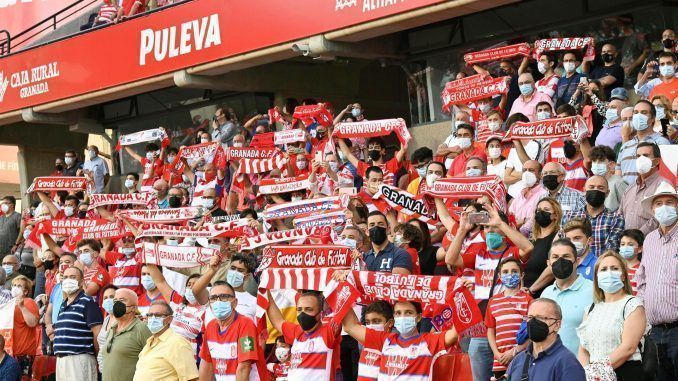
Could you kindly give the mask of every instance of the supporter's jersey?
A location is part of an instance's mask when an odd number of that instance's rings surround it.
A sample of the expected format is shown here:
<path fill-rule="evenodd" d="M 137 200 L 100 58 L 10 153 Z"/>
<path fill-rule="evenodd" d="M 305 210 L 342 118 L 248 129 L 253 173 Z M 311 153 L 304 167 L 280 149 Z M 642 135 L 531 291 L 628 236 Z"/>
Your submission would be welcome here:
<path fill-rule="evenodd" d="M 222 184 L 218 180 L 216 176 L 209 181 L 205 178 L 204 173 L 198 172 L 195 177 L 195 184 L 192 202 L 191 205 L 194 206 L 202 206 L 202 196 L 205 190 L 212 188 L 216 189 L 218 185 Z M 217 196 L 221 196 L 218 193 Z"/>
<path fill-rule="evenodd" d="M 379 366 L 379 380 L 420 381 L 430 380 L 432 375 L 432 366 L 439 356 L 445 354 L 447 350 L 444 340 L 445 333 L 422 333 L 416 336 L 406 339 L 401 338 L 398 333 L 386 332 L 381 332 L 366 328 L 365 342 L 374 342 L 376 346 L 381 346 L 381 356 Z"/>
<path fill-rule="evenodd" d="M 310 334 L 306 334 L 299 325 L 287 322 L 283 322 L 282 331 L 286 342 L 292 346 L 291 350 L 290 367 L 288 375 L 290 380 L 321 381 L 333 381 L 339 362 L 340 327 L 332 328 L 331 324 L 322 325 Z"/>
<path fill-rule="evenodd" d="M 519 249 L 515 246 L 507 246 L 505 252 L 501 251 L 496 251 L 488 249 L 475 251 L 475 256 L 473 266 L 466 267 L 466 260 L 465 263 L 465 273 L 469 273 L 469 269 L 473 269 L 474 289 L 474 295 L 477 301 L 489 299 L 490 291 L 496 268 L 502 258 L 513 257 L 520 260 L 519 253 Z M 501 289 L 501 280 L 499 276 L 497 276 L 494 295 Z"/>
<path fill-rule="evenodd" d="M 519 290 L 519 293 L 513 296 L 507 296 L 503 292 L 493 296 L 488 303 L 485 318 L 485 323 L 488 328 L 495 328 L 496 344 L 499 352 L 504 352 L 513 348 L 517 345 L 516 336 L 518 330 L 521 324 L 523 317 L 527 315 L 527 311 L 532 298 L 529 294 Z M 498 362 L 495 357 L 493 364 L 493 372 L 504 371 L 508 368 Z"/>
<path fill-rule="evenodd" d="M 96 295 L 93 296 L 96 301 L 101 305 L 101 301 L 104 287 L 111 283 L 111 278 L 109 274 L 101 264 L 100 264 L 94 269 L 85 268 L 84 275 L 84 288 L 87 288 L 90 283 L 98 284 L 99 290 Z"/>
<path fill-rule="evenodd" d="M 358 376 L 357 381 L 376 381 L 379 376 L 379 372 L 382 354 L 381 352 L 382 346 L 375 342 L 367 342 L 366 340 L 364 348 L 359 359 L 358 372 Z"/>
<path fill-rule="evenodd" d="M 634 296 L 637 294 L 637 282 L 635 278 L 640 262 L 639 263 L 633 266 L 628 266 L 628 273 L 629 281 L 631 285 L 632 289 L 632 292 Z"/>
<path fill-rule="evenodd" d="M 395 157 L 382 164 L 376 166 L 381 169 L 383 173 L 383 183 L 392 186 L 396 186 L 395 181 L 395 175 L 400 168 L 400 164 Z M 368 164 L 360 160 L 357 167 L 357 174 L 365 179 L 365 172 L 371 165 Z"/>
<path fill-rule="evenodd" d="M 118 287 L 128 288 L 134 291 L 138 294 L 142 293 L 142 288 L 140 282 L 142 263 L 138 262 L 134 256 L 128 258 L 123 254 L 116 252 L 106 252 L 106 260 L 108 264 L 112 263 L 113 265 L 109 267 L 109 271 L 112 281 L 112 283 Z"/>
<path fill-rule="evenodd" d="M 385 214 L 389 212 L 393 208 L 385 201 L 381 197 L 375 198 L 367 193 L 364 189 L 357 194 L 357 195 L 366 205 L 368 207 L 368 211 L 371 212 L 376 210 L 380 211 Z"/>
<path fill-rule="evenodd" d="M 584 166 L 583 159 L 579 159 L 570 164 L 565 163 L 564 166 L 566 170 L 564 185 L 568 187 L 572 188 L 579 191 L 583 191 L 586 182 L 590 175 L 588 171 Z"/>
<path fill-rule="evenodd" d="M 416 249 L 407 247 L 409 248 L 405 249 L 410 256 L 412 260 L 412 269 L 411 274 L 416 275 L 421 275 L 421 274 L 418 251 Z"/>
<path fill-rule="evenodd" d="M 173 319 L 170 326 L 175 332 L 185 338 L 190 342 L 196 356 L 200 353 L 197 352 L 198 344 L 198 340 L 197 339 L 203 327 L 205 312 L 207 305 L 187 305 L 183 303 L 183 299 L 180 303 L 175 300 L 182 298 L 179 294 L 173 291 L 170 303 L 170 305 L 173 311 Z"/>
<path fill-rule="evenodd" d="M 245 361 L 251 361 L 250 381 L 268 380 L 268 376 L 263 358 L 263 352 L 257 341 L 258 334 L 254 322 L 236 313 L 233 322 L 222 332 L 217 320 L 213 320 L 206 326 L 203 338 L 203 344 L 200 351 L 201 360 L 212 363 L 215 381 L 235 381 L 238 364 Z"/>
<path fill-rule="evenodd" d="M 158 158 L 153 161 L 151 161 L 146 158 L 142 158 L 141 163 L 143 171 L 142 178 L 142 183 L 141 192 L 151 192 L 152 190 L 153 183 L 157 180 L 162 177 L 163 171 L 165 167 L 162 159 Z"/>
<path fill-rule="evenodd" d="M 143 294 L 138 297 L 138 309 L 141 314 L 144 318 L 150 309 L 152 303 L 157 300 L 161 300 L 165 301 L 161 293 L 158 290 L 158 295 L 152 298 L 148 294 L 148 292 L 144 292 Z M 172 294 L 179 298 L 173 302 L 181 302 L 181 297 L 177 294 Z"/>
<path fill-rule="evenodd" d="M 273 374 L 272 381 L 288 381 L 288 375 L 290 364 L 289 360 L 285 362 L 277 363 L 271 363 L 267 364 L 268 371 Z"/>

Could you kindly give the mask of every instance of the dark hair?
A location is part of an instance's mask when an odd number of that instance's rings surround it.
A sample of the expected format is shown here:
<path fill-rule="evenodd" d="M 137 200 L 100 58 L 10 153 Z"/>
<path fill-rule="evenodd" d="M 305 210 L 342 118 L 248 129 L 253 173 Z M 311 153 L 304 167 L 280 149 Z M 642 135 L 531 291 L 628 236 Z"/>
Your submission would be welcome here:
<path fill-rule="evenodd" d="M 73 253 L 69 252 L 64 252 L 58 257 L 60 258 L 66 256 L 68 256 L 72 258 L 74 262 L 78 260 L 77 256 Z M 56 254 L 55 255 L 56 257 Z"/>
<path fill-rule="evenodd" d="M 349 202 L 347 209 L 351 211 L 354 215 L 354 223 L 366 222 L 369 214 L 369 209 L 364 204 L 364 202 L 357 205 L 353 203 Z M 355 215 L 360 219 L 356 221 Z M 363 201 L 360 199 L 356 198 L 355 200 Z"/>
<path fill-rule="evenodd" d="M 256 210 L 252 208 L 247 208 L 240 212 L 239 216 L 241 217 L 239 218 L 244 218 L 248 215 L 251 215 L 254 219 L 258 219 L 258 216 Z"/>
<path fill-rule="evenodd" d="M 528 117 L 521 113 L 514 113 L 509 116 L 505 123 L 507 129 L 517 122 L 522 122 L 526 123 L 530 121 Z"/>
<path fill-rule="evenodd" d="M 444 163 L 443 163 L 439 161 L 431 161 L 427 166 L 427 171 L 429 167 L 434 164 L 437 165 L 441 166 L 443 169 L 443 174 L 446 170 Z"/>
<path fill-rule="evenodd" d="M 375 172 L 383 175 L 383 172 L 380 167 L 376 166 L 369 166 L 365 171 L 365 180 L 367 180 L 372 172 Z"/>
<path fill-rule="evenodd" d="M 154 300 L 151 304 L 151 306 L 158 305 L 163 306 L 165 309 L 166 315 L 169 316 L 173 314 L 173 311 L 171 307 L 166 301 L 162 299 L 157 299 L 159 300 Z"/>
<path fill-rule="evenodd" d="M 283 343 L 287 344 L 283 335 L 278 336 L 275 340 L 276 342 L 277 343 Z"/>
<path fill-rule="evenodd" d="M 610 162 L 616 162 L 616 157 L 615 153 L 613 149 L 606 145 L 596 145 L 591 150 L 590 157 L 591 161 L 595 161 L 605 159 Z"/>
<path fill-rule="evenodd" d="M 170 147 L 167 149 L 167 153 L 170 154 L 178 154 L 178 149 L 175 147 Z"/>
<path fill-rule="evenodd" d="M 548 106 L 551 111 L 552 112 L 553 112 L 553 108 L 551 104 L 549 102 L 543 101 L 541 101 L 537 103 L 535 107 L 535 110 L 541 106 L 545 105 Z"/>
<path fill-rule="evenodd" d="M 505 264 L 510 263 L 515 263 L 518 267 L 521 274 L 523 271 L 522 265 L 520 261 L 517 258 L 513 257 L 507 257 L 503 259 L 502 259 L 500 263 L 499 269 L 501 270 L 501 269 Z"/>
<path fill-rule="evenodd" d="M 1 199 L 4 200 L 9 201 L 12 205 L 16 205 L 16 198 L 14 196 L 8 195 L 9 196 L 5 196 Z"/>
<path fill-rule="evenodd" d="M 139 174 L 136 172 L 129 172 L 125 175 L 128 176 L 132 176 L 135 180 L 136 181 L 138 182 L 140 177 L 139 178 Z"/>
<path fill-rule="evenodd" d="M 395 302 L 394 303 L 394 311 L 395 309 L 395 304 L 400 303 L 409 303 L 413 305 L 418 315 L 422 313 L 422 308 L 421 303 L 408 300 L 399 300 Z"/>
<path fill-rule="evenodd" d="M 375 313 L 380 315 L 384 317 L 387 321 L 393 319 L 393 307 L 387 302 L 383 300 L 378 300 L 366 306 L 364 313 L 365 317 L 369 313 Z"/>
<path fill-rule="evenodd" d="M 99 252 L 101 251 L 101 245 L 97 240 L 91 239 L 84 239 L 77 242 L 76 247 L 78 249 L 83 246 L 88 246 L 94 250 L 94 251 Z"/>
<path fill-rule="evenodd" d="M 552 242 L 550 251 L 549 252 L 554 248 L 552 247 L 561 246 L 566 246 L 570 248 L 574 257 L 576 258 L 577 254 L 577 250 L 571 240 L 564 238 L 560 238 L 562 239 L 557 239 Z"/>
<path fill-rule="evenodd" d="M 74 150 L 67 150 L 66 149 L 65 154 L 69 154 L 74 155 L 77 160 L 78 155 L 76 151 Z"/>
<path fill-rule="evenodd" d="M 623 231 L 620 237 L 620 238 L 625 236 L 630 238 L 636 241 L 642 249 L 642 247 L 644 242 L 645 236 L 643 232 L 641 230 L 637 229 L 628 229 Z"/>
<path fill-rule="evenodd" d="M 556 108 L 556 114 L 565 114 L 569 116 L 573 116 L 577 115 L 577 112 L 575 108 L 569 104 L 563 104 Z"/>
<path fill-rule="evenodd" d="M 423 249 L 425 249 L 429 247 L 431 247 L 431 237 L 429 229 L 427 223 L 423 221 L 416 218 L 412 218 L 406 222 L 409 224 L 413 223 L 417 224 L 422 235 L 422 240 L 421 245 Z"/>
<path fill-rule="evenodd" d="M 411 156 L 411 161 L 414 163 L 420 163 L 425 161 L 429 161 L 433 159 L 433 152 L 430 148 L 426 147 L 420 147 L 413 152 Z"/>
<path fill-rule="evenodd" d="M 539 58 L 542 56 L 543 56 L 547 57 L 547 61 L 550 62 L 554 63 L 554 70 L 556 65 L 557 67 L 557 57 L 553 54 L 543 52 L 545 53 L 541 53 L 538 58 Z"/>
<path fill-rule="evenodd" d="M 473 137 L 475 133 L 475 130 L 473 126 L 469 124 L 465 123 L 461 124 L 457 127 L 457 131 L 458 133 L 459 129 L 464 129 L 468 130 L 471 134 Z"/>
<path fill-rule="evenodd" d="M 370 212 L 368 216 L 368 218 L 374 216 L 380 216 L 384 218 L 388 225 L 388 220 L 385 214 L 378 210 L 373 210 L 375 211 Z"/>
<path fill-rule="evenodd" d="M 657 144 L 650 142 L 645 141 L 638 144 L 636 148 L 636 153 L 638 148 L 647 147 L 652 147 L 653 155 L 656 159 L 657 158 L 661 157 L 661 152 Z"/>
<path fill-rule="evenodd" d="M 408 246 L 417 250 L 417 251 L 421 249 L 423 240 L 422 233 L 419 229 L 407 223 L 401 223 L 393 230 L 399 230 L 402 234 L 403 238 L 409 241 Z"/>
<path fill-rule="evenodd" d="M 284 101 L 284 106 L 286 110 L 286 112 L 291 114 L 293 113 L 295 108 L 299 105 L 299 103 L 296 98 L 289 97 L 291 98 L 286 98 Z"/>
<path fill-rule="evenodd" d="M 580 53 L 576 51 L 569 50 L 564 52 L 563 52 L 562 56 L 561 56 L 564 62 L 564 56 L 567 54 L 572 54 L 575 56 L 575 60 L 578 62 L 581 62 L 581 55 Z"/>
<path fill-rule="evenodd" d="M 233 287 L 227 282 L 222 280 L 218 280 L 214 282 L 213 281 L 212 288 L 213 288 L 217 286 L 225 286 L 230 289 L 233 293 L 235 296 L 235 291 Z"/>
<path fill-rule="evenodd" d="M 109 284 L 102 288 L 101 291 L 102 299 L 105 292 L 110 289 L 118 290 L 119 288 L 119 287 L 111 283 L 109 283 Z"/>
<path fill-rule="evenodd" d="M 639 104 L 644 103 L 650 106 L 650 113 L 653 119 L 654 118 L 656 117 L 656 109 L 654 105 L 649 100 L 643 99 L 639 99 L 634 105 L 634 107 Z"/>
<path fill-rule="evenodd" d="M 64 199 L 64 204 L 67 200 L 68 201 L 72 200 L 75 201 L 77 205 L 78 204 L 80 203 L 80 199 L 77 197 L 73 195 L 67 195 Z"/>
<path fill-rule="evenodd" d="M 662 51 L 657 57 L 657 63 L 660 58 L 671 58 L 675 63 L 676 61 L 676 56 L 674 53 L 670 52 Z"/>
<path fill-rule="evenodd" d="M 160 147 L 155 143 L 148 143 L 145 148 L 147 152 L 150 151 L 156 151 L 160 149 Z"/>
<path fill-rule="evenodd" d="M 253 273 L 255 269 L 255 264 L 251 259 L 251 258 L 243 254 L 238 253 L 238 254 L 233 255 L 231 259 L 231 263 L 237 261 L 239 261 L 243 263 L 247 270 L 249 274 Z"/>
<path fill-rule="evenodd" d="M 368 147 L 372 144 L 379 144 L 381 148 L 381 149 L 385 149 L 386 147 L 385 143 L 383 139 L 379 137 L 372 137 L 368 139 L 367 143 L 367 147 Z"/>
<path fill-rule="evenodd" d="M 315 298 L 318 304 L 319 310 L 322 312 L 324 304 L 324 298 L 323 300 L 322 294 L 316 291 L 310 291 L 306 290 L 308 291 L 303 291 L 299 296 L 299 298 L 304 297 L 311 297 Z"/>

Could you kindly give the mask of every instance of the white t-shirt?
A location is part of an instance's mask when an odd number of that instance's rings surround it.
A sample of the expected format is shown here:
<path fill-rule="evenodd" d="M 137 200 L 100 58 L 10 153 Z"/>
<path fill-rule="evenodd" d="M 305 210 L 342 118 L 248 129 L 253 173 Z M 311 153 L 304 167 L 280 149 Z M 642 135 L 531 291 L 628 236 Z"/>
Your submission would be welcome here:
<path fill-rule="evenodd" d="M 249 317 L 252 321 L 256 321 L 256 311 L 257 301 L 256 297 L 247 292 L 239 292 L 235 291 L 237 302 L 236 311 L 241 315 Z"/>
<path fill-rule="evenodd" d="M 506 163 L 505 168 L 513 168 L 520 176 L 522 173 L 522 163 L 518 156 L 517 152 L 515 148 L 511 148 Z M 525 150 L 528 156 L 533 160 L 538 158 L 541 146 L 538 142 L 531 140 L 526 144 L 524 144 Z M 507 190 L 508 194 L 515 198 L 521 193 L 525 186 L 522 180 L 520 180 L 513 184 L 509 185 Z"/>

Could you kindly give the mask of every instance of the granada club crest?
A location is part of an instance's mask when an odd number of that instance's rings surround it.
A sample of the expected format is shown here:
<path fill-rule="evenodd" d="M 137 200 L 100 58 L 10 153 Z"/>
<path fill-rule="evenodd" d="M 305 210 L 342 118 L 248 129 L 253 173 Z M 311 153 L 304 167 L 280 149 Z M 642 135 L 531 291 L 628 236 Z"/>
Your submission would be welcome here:
<path fill-rule="evenodd" d="M 471 322 L 472 316 L 471 308 L 468 303 L 463 293 L 459 291 L 454 297 L 454 301 L 456 309 L 457 314 L 457 318 L 464 324 L 468 324 Z"/>

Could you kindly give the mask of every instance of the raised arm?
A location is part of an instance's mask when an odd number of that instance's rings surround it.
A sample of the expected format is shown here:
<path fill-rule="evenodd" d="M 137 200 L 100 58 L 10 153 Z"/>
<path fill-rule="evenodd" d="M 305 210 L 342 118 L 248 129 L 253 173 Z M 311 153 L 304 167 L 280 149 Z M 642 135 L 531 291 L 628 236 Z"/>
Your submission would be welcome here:
<path fill-rule="evenodd" d="M 271 291 L 267 291 L 267 295 L 269 303 L 267 310 L 267 314 L 270 321 L 273 326 L 277 331 L 282 332 L 282 326 L 285 321 L 283 316 L 277 305 L 274 300 L 270 292 Z"/>
<path fill-rule="evenodd" d="M 360 160 L 354 156 L 351 152 L 349 148 L 346 144 L 343 139 L 338 139 L 340 149 L 344 154 L 344 155 L 354 167 L 358 167 Z"/>
<path fill-rule="evenodd" d="M 209 265 L 206 271 L 196 281 L 193 285 L 192 289 L 194 296 L 199 304 L 203 305 L 207 304 L 209 297 L 207 286 L 209 285 L 212 278 L 215 275 L 220 263 L 220 259 L 218 255 L 213 255 L 210 259 Z"/>
<path fill-rule="evenodd" d="M 451 243 L 448 249 L 445 257 L 445 261 L 448 265 L 457 267 L 458 268 L 463 268 L 463 261 L 461 255 L 461 249 L 465 236 L 472 230 L 472 225 L 468 221 L 468 212 L 464 210 L 461 214 L 459 226 L 457 233 Z"/>
<path fill-rule="evenodd" d="M 452 218 L 442 198 L 434 197 L 434 201 L 436 206 L 436 212 L 438 216 L 440 221 L 443 225 L 448 231 L 452 231 L 455 225 L 456 225 L 456 221 Z"/>
<path fill-rule="evenodd" d="M 41 202 L 47 207 L 51 214 L 53 218 L 57 215 L 58 211 L 57 207 L 55 206 L 53 202 L 48 196 L 48 195 L 43 192 L 39 191 L 34 192 L 37 194 Z"/>
<path fill-rule="evenodd" d="M 156 265 L 152 264 L 145 264 L 157 288 L 161 293 L 163 298 L 168 302 L 171 301 L 172 292 L 174 291 L 172 287 L 168 284 L 164 276 L 161 271 Z"/>
<path fill-rule="evenodd" d="M 407 153 L 407 143 L 402 143 L 401 146 L 401 148 L 396 152 L 395 157 L 398 162 L 398 163 L 402 163 Z"/>
<path fill-rule="evenodd" d="M 356 340 L 363 344 L 365 343 L 366 329 L 363 325 L 360 324 L 358 319 L 353 309 L 349 309 L 344 318 L 342 322 L 343 327 L 346 332 L 352 337 Z"/>
<path fill-rule="evenodd" d="M 125 151 L 135 160 L 139 162 L 141 162 L 143 158 L 132 149 L 128 146 L 124 146 Z"/>

